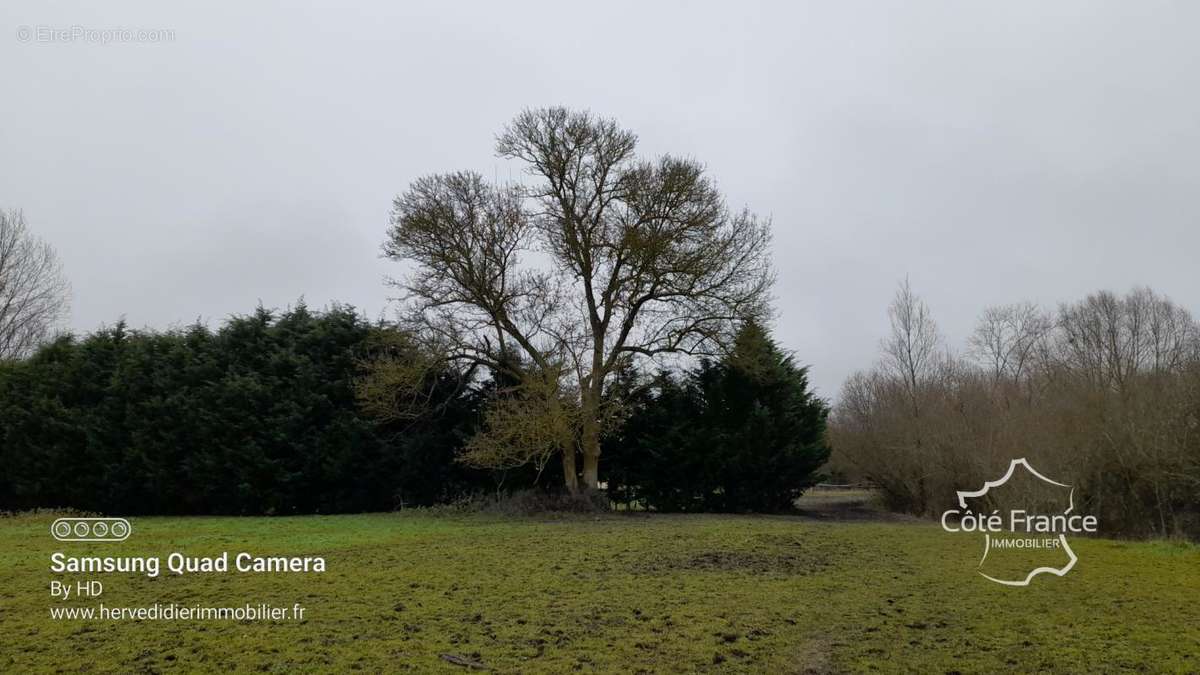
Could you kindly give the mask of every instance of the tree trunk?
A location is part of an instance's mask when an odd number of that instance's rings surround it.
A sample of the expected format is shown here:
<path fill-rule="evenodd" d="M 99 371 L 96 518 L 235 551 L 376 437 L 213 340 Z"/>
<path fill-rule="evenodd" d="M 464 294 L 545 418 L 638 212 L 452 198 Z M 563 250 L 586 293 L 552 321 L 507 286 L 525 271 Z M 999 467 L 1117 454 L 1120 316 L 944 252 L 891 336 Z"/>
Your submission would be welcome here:
<path fill-rule="evenodd" d="M 598 396 L 592 395 L 584 397 L 583 406 L 583 417 L 580 442 L 583 458 L 583 474 L 582 487 L 587 490 L 599 490 L 598 469 L 600 453 L 599 427 L 597 421 L 598 409 Z"/>
<path fill-rule="evenodd" d="M 583 440 L 584 455 L 583 456 L 584 463 L 583 468 L 583 488 L 594 491 L 599 489 L 598 480 L 598 470 L 600 451 L 596 430 L 593 427 L 590 441 L 586 436 Z"/>
<path fill-rule="evenodd" d="M 576 467 L 575 448 L 569 444 L 562 450 L 562 461 L 565 485 L 568 492 L 573 495 L 578 493 L 579 487 L 578 477 Z"/>

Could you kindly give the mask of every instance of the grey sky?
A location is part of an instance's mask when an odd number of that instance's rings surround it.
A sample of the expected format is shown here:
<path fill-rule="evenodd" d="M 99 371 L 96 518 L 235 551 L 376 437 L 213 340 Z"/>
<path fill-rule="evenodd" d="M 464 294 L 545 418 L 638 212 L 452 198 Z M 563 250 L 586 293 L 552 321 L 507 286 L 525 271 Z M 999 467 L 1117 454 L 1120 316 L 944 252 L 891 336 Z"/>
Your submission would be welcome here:
<path fill-rule="evenodd" d="M 874 361 L 895 284 L 907 274 L 954 345 L 960 345 L 984 305 L 1027 299 L 1051 305 L 1096 290 L 1146 284 L 1199 312 L 1200 188 L 1200 2 L 1011 2 L 599 3 L 329 3 L 300 10 L 295 3 L 141 3 L 6 1 L 0 8 L 0 207 L 23 208 L 30 227 L 57 246 L 74 287 L 71 327 L 83 332 L 125 316 L 135 326 L 163 327 L 250 311 L 257 304 L 351 302 L 374 316 L 387 306 L 382 277 L 400 270 L 377 257 L 393 196 L 421 173 L 469 168 L 507 179 L 519 169 L 492 156 L 492 135 L 522 107 L 565 103 L 617 118 L 640 135 L 642 152 L 688 154 L 705 161 L 732 201 L 775 219 L 779 340 L 809 364 L 821 394 L 833 397 L 845 375 Z M 152 43 L 22 42 L 19 27 L 173 29 L 174 41 Z"/>

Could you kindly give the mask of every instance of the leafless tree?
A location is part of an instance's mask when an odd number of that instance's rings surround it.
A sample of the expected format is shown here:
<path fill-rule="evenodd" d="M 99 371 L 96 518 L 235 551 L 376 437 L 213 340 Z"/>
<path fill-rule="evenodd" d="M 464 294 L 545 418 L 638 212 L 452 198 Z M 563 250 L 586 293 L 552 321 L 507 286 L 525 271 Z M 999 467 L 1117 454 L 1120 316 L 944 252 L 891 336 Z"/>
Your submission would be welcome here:
<path fill-rule="evenodd" d="M 396 202 L 384 255 L 413 263 L 412 273 L 398 284 L 403 290 L 405 324 L 450 359 L 504 371 L 521 381 L 555 382 L 558 393 L 541 392 L 540 401 L 571 401 L 584 488 L 597 487 L 601 432 L 615 415 L 605 409 L 604 387 L 610 376 L 629 361 L 671 354 L 712 354 L 727 346 L 740 320 L 765 315 L 773 276 L 769 266 L 770 225 L 746 211 L 731 210 L 698 161 L 668 156 L 646 161 L 635 156 L 637 137 L 611 120 L 561 108 L 526 110 L 508 124 L 496 140 L 497 156 L 522 162 L 533 180 L 527 184 L 493 185 L 471 171 L 419 178 Z M 574 447 L 562 451 L 565 486 L 573 491 L 578 488 Z"/>
<path fill-rule="evenodd" d="M 1018 381 L 1027 374 L 1041 344 L 1053 328 L 1053 320 L 1034 304 L 1026 302 L 988 308 L 984 312 L 969 340 L 969 353 L 974 359 L 988 370 L 995 382 L 1002 380 Z"/>
<path fill-rule="evenodd" d="M 1061 306 L 1054 320 L 1028 303 L 988 309 L 971 339 L 971 362 L 938 356 L 922 358 L 933 339 L 913 337 L 933 334 L 927 309 L 903 286 L 891 309 L 893 335 L 885 341 L 882 366 L 849 378 L 831 417 L 832 463 L 839 470 L 875 481 L 895 508 L 935 514 L 960 487 L 994 478 L 1014 457 L 1026 457 L 1041 469 L 1077 487 L 1077 505 L 1102 519 L 1111 533 L 1200 537 L 1200 504 L 1196 500 L 1200 472 L 1200 328 L 1187 310 L 1144 287 L 1122 295 L 1104 291 Z M 1021 396 L 1009 396 L 1015 384 L 1021 384 Z"/>
<path fill-rule="evenodd" d="M 1059 311 L 1060 338 L 1057 343 L 1060 360 L 1097 386 L 1109 387 L 1118 391 L 1124 389 L 1138 374 L 1176 372 L 1194 355 L 1197 341 L 1197 326 L 1189 312 L 1146 288 L 1138 288 L 1124 297 L 1105 291 L 1091 295 L 1081 302 L 1065 305 Z"/>
<path fill-rule="evenodd" d="M 56 253 L 50 245 L 36 237 L 28 228 L 21 211 L 0 211 L 0 360 L 22 358 L 33 351 L 65 315 L 68 307 L 69 288 Z"/>
<path fill-rule="evenodd" d="M 931 378 L 937 366 L 941 350 L 941 336 L 925 302 L 913 292 L 909 282 L 906 278 L 901 284 L 889 308 L 891 335 L 883 341 L 882 347 L 885 367 L 902 380 L 908 392 L 915 414 L 919 414 L 919 391 L 922 383 Z"/>

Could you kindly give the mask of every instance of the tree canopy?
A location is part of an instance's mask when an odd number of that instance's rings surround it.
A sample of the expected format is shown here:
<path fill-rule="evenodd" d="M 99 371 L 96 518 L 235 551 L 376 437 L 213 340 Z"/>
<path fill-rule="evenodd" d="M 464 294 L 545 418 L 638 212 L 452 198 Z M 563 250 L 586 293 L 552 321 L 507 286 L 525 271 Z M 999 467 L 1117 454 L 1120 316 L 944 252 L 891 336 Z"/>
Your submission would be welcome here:
<path fill-rule="evenodd" d="M 487 428 L 505 438 L 506 447 L 529 441 L 531 458 L 547 443 L 562 457 L 564 485 L 570 490 L 598 487 L 601 436 L 618 416 L 606 407 L 605 385 L 613 374 L 632 361 L 668 354 L 716 355 L 730 344 L 740 320 L 765 316 L 772 277 L 769 262 L 770 225 L 744 210 L 731 209 L 699 161 L 669 155 L 649 160 L 636 156 L 637 137 L 614 121 L 559 107 L 521 112 L 497 137 L 496 155 L 522 163 L 532 181 L 515 184 L 494 184 L 469 171 L 420 177 L 396 201 L 384 252 L 388 257 L 414 263 L 413 273 L 397 283 L 405 290 L 404 326 L 444 359 L 508 372 L 522 391 L 520 416 L 539 416 L 566 425 L 564 434 L 523 434 L 496 416 Z M 582 470 L 577 469 L 576 454 L 582 455 Z"/>

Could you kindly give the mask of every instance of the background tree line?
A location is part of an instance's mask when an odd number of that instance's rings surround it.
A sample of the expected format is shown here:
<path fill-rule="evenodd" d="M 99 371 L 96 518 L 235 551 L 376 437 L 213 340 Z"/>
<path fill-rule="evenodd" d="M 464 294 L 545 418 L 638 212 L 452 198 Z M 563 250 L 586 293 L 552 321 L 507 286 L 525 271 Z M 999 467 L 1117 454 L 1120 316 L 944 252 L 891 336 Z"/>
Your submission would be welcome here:
<path fill-rule="evenodd" d="M 928 309 L 905 282 L 890 307 L 891 333 L 882 343 L 882 360 L 873 369 L 853 375 L 846 383 L 832 417 L 831 438 L 836 449 L 833 464 L 842 473 L 875 481 L 894 508 L 931 516 L 952 505 L 956 489 L 977 486 L 1002 474 L 1011 459 L 1026 456 L 1041 472 L 1076 486 L 1076 507 L 1098 516 L 1106 534 L 1200 537 L 1200 329 L 1188 311 L 1144 287 L 1121 296 L 1105 291 L 1048 311 L 1027 303 L 985 309 L 963 355 L 955 355 L 947 348 Z"/>
<path fill-rule="evenodd" d="M 63 335 L 25 358 L 0 363 L 0 510 L 58 507 L 127 514 L 278 514 L 376 511 L 449 502 L 460 497 L 525 489 L 560 491 L 562 484 L 530 463 L 481 467 L 471 460 L 472 444 L 494 410 L 506 411 L 516 395 L 506 382 L 480 370 L 409 368 L 425 377 L 419 387 L 381 379 L 373 364 L 422 361 L 415 339 L 396 326 L 369 322 L 347 305 L 313 312 L 302 303 L 282 313 L 263 309 L 230 319 L 214 332 L 202 325 L 162 332 L 130 330 L 122 322 L 79 339 Z M 649 378 L 630 371 L 605 395 L 618 398 L 630 421 L 621 437 L 604 437 L 614 456 L 614 468 L 604 474 L 617 498 L 664 510 L 786 510 L 828 452 L 821 441 L 825 407 L 807 391 L 804 373 L 781 354 L 757 324 L 747 326 L 729 358 L 680 375 L 661 375 L 654 395 Z M 426 399 L 418 415 L 396 415 L 405 405 L 393 398 L 387 415 L 362 403 L 379 404 L 378 388 L 394 396 L 418 393 Z M 676 438 L 664 425 L 691 434 Z"/>
<path fill-rule="evenodd" d="M 347 306 L 314 313 L 302 304 L 278 314 L 262 309 L 230 320 L 215 332 L 201 325 L 165 332 L 133 331 L 121 323 L 83 338 L 62 337 L 42 347 L 30 358 L 0 364 L 0 508 L 69 507 L 113 513 L 214 514 L 308 513 L 391 509 L 404 504 L 428 504 L 491 485 L 491 476 L 452 461 L 464 435 L 469 433 L 480 400 L 449 372 L 433 376 L 432 386 L 448 393 L 438 414 L 397 424 L 378 424 L 358 410 L 353 387 L 359 360 L 389 329 L 366 321 Z"/>

